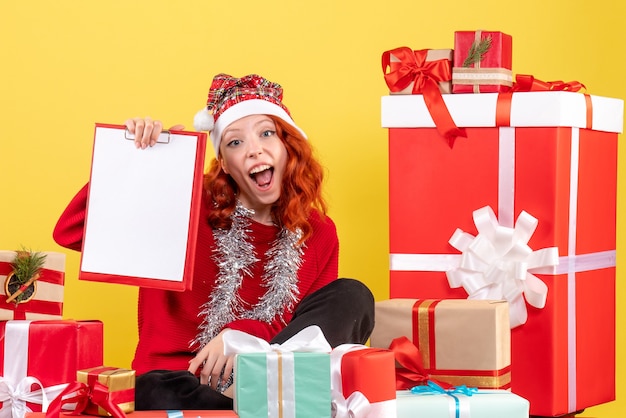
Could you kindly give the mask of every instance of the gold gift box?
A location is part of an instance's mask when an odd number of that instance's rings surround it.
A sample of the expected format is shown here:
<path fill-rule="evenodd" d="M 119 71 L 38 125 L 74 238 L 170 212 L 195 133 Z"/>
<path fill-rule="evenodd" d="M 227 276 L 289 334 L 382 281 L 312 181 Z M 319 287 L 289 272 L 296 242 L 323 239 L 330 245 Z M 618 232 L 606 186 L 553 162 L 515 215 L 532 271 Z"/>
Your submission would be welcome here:
<path fill-rule="evenodd" d="M 375 314 L 376 322 L 370 341 L 372 347 L 388 348 L 393 339 L 404 336 L 411 340 L 419 349 L 424 367 L 433 379 L 455 385 L 465 385 L 482 389 L 510 389 L 511 339 L 508 302 L 503 301 L 469 300 L 463 299 L 423 300 L 398 298 L 376 302 Z"/>
<path fill-rule="evenodd" d="M 122 411 L 126 413 L 130 413 L 134 411 L 135 405 L 134 399 L 135 379 L 135 371 L 133 370 L 111 367 L 101 366 L 77 371 L 77 381 L 84 383 L 91 387 L 93 386 L 96 380 L 108 388 L 109 396 L 113 403 L 117 404 Z M 104 416 L 112 416 L 107 411 L 95 404 L 90 403 L 83 412 L 84 414 Z"/>
<path fill-rule="evenodd" d="M 428 49 L 426 57 L 426 62 L 430 62 L 440 60 L 448 60 L 450 68 L 450 74 L 451 74 L 454 55 L 454 49 Z M 447 94 L 451 93 L 452 87 L 452 79 L 451 75 L 449 80 L 438 81 L 439 90 L 443 94 Z M 414 86 L 414 81 L 400 91 L 396 92 L 390 92 L 391 95 L 398 94 L 411 94 Z M 390 54 L 390 62 L 401 62 L 394 54 Z"/>

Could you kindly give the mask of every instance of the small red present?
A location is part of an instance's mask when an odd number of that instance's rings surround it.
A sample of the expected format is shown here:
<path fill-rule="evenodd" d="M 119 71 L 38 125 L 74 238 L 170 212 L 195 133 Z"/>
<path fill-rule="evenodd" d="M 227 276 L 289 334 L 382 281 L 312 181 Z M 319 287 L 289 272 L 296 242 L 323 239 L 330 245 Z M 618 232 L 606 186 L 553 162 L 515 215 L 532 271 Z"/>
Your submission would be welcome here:
<path fill-rule="evenodd" d="M 65 262 L 66 254 L 55 252 L 41 252 L 40 254 L 45 256 L 45 261 L 35 281 L 28 284 L 23 293 L 26 297 L 15 298 L 16 292 L 13 288 L 11 278 L 14 271 L 13 262 L 19 252 L 13 251 L 0 251 L 0 320 L 45 320 L 62 319 L 64 294 Z M 7 303 L 7 301 L 13 296 L 13 300 Z"/>
<path fill-rule="evenodd" d="M 500 32 L 479 31 L 455 31 L 454 52 L 454 60 L 452 72 L 452 93 L 472 93 L 501 92 L 508 91 L 513 84 L 512 69 L 512 36 Z"/>
<path fill-rule="evenodd" d="M 42 411 L 42 404 L 54 400 L 66 387 L 68 382 L 75 381 L 77 370 L 102 364 L 103 354 L 103 324 L 99 321 L 74 321 L 70 320 L 42 321 L 13 320 L 0 322 L 0 379 L 7 384 L 0 386 L 0 399 L 8 399 L 1 406 L 13 412 L 12 418 L 22 418 L 27 410 Z M 17 389 L 9 392 L 9 386 Z"/>
<path fill-rule="evenodd" d="M 380 417 L 391 417 L 396 415 L 395 386 L 395 358 L 393 352 L 386 349 L 370 348 L 364 345 L 352 344 L 345 344 L 334 348 L 330 355 L 331 361 L 331 382 L 333 417 L 338 418 L 350 417 L 355 418 Z"/>

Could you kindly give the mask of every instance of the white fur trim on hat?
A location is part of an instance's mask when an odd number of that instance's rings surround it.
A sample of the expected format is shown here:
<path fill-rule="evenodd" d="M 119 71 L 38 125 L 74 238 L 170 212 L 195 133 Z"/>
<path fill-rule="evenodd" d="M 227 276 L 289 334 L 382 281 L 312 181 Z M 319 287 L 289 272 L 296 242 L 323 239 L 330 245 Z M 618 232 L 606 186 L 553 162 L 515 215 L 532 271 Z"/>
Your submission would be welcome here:
<path fill-rule="evenodd" d="M 198 131 L 211 131 L 214 126 L 214 118 L 213 116 L 206 107 L 196 113 L 194 117 L 193 124 L 194 128 Z"/>
<path fill-rule="evenodd" d="M 237 120 L 250 115 L 272 115 L 280 118 L 295 128 L 306 138 L 307 137 L 303 130 L 298 127 L 286 111 L 278 105 L 266 100 L 258 99 L 250 99 L 235 104 L 224 111 L 215 122 L 210 134 L 211 141 L 214 147 L 216 155 L 219 155 L 219 148 L 222 134 L 225 128 Z"/>

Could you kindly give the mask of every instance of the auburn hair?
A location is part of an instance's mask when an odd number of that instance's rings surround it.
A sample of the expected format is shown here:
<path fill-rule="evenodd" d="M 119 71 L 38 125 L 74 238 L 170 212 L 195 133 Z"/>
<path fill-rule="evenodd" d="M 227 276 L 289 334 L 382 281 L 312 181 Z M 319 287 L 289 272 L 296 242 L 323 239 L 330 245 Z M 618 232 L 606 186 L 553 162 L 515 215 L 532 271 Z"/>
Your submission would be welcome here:
<path fill-rule="evenodd" d="M 322 187 L 324 176 L 324 169 L 317 160 L 311 145 L 298 130 L 278 117 L 268 115 L 274 122 L 276 126 L 276 133 L 286 147 L 288 157 L 281 187 L 281 193 L 278 201 L 274 203 L 271 210 L 274 219 L 279 225 L 293 231 L 300 229 L 302 233 L 301 243 L 305 241 L 312 233 L 312 228 L 308 220 L 312 209 L 325 216 L 327 212 L 327 204 L 322 195 Z M 208 216 L 208 221 L 212 228 L 229 229 L 232 223 L 230 216 L 234 212 L 237 200 L 238 186 L 232 177 L 224 172 L 217 158 L 215 158 L 204 176 L 204 188 L 210 208 Z"/>

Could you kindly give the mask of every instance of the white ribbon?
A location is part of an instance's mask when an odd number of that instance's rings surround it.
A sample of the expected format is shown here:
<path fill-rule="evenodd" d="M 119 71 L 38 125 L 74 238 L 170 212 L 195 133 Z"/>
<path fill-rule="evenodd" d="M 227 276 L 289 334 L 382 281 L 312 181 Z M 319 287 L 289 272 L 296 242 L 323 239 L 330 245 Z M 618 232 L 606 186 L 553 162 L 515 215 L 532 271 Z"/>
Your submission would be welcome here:
<path fill-rule="evenodd" d="M 342 383 L 341 364 L 343 355 L 349 352 L 367 348 L 366 346 L 355 344 L 344 344 L 334 348 L 330 355 L 331 375 L 331 389 L 332 405 L 331 409 L 333 418 L 365 418 L 369 416 L 370 403 L 366 396 L 359 391 L 355 391 L 345 398 L 342 387 Z"/>
<path fill-rule="evenodd" d="M 27 375 L 28 363 L 29 329 L 31 320 L 12 320 L 6 322 L 4 340 L 4 357 L 3 370 L 4 376 L 0 376 L 0 402 L 2 402 L 2 409 L 0 409 L 0 418 L 24 418 L 25 414 L 33 411 L 25 404 L 28 402 L 42 405 L 42 412 L 46 412 L 51 400 L 60 394 L 68 384 L 61 384 L 45 388 L 37 378 Z M 41 389 L 31 391 L 32 384 L 38 385 Z"/>
<path fill-rule="evenodd" d="M 269 352 L 307 352 L 330 353 L 332 349 L 330 345 L 327 341 L 321 329 L 317 326 L 313 325 L 305 328 L 286 341 L 282 344 L 270 344 L 264 340 L 238 330 L 228 330 L 223 334 L 224 354 L 228 355 L 248 353 Z"/>
<path fill-rule="evenodd" d="M 526 301 L 529 305 L 542 309 L 545 305 L 548 290 L 547 285 L 532 273 L 539 269 L 559 265 L 558 247 L 551 247 L 534 251 L 527 245 L 539 221 L 523 210 L 512 229 L 499 224 L 491 207 L 486 206 L 473 212 L 473 217 L 478 233 L 476 237 L 459 229 L 452 235 L 449 243 L 463 253 L 458 265 L 446 272 L 450 286 L 454 288 L 463 287 L 469 295 L 467 299 L 479 299 L 508 300 L 510 307 L 510 322 L 511 328 L 524 324 L 527 319 Z"/>
<path fill-rule="evenodd" d="M 332 348 L 325 338 L 321 329 L 317 326 L 309 326 L 293 336 L 282 344 L 270 344 L 264 340 L 238 330 L 230 330 L 223 333 L 224 354 L 228 355 L 267 352 L 267 370 L 266 368 L 268 387 L 267 393 L 268 405 L 268 417 L 276 417 L 295 418 L 295 373 L 293 352 L 324 353 L 330 353 Z M 279 383 L 277 372 L 279 362 L 282 368 L 282 387 Z M 279 403 L 278 391 L 282 392 L 282 404 Z"/>

